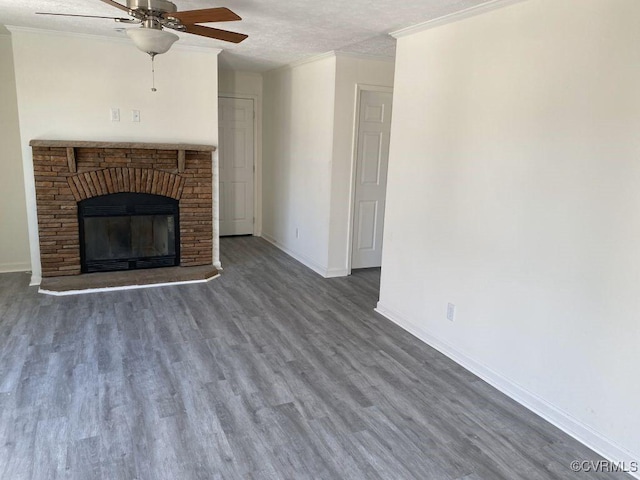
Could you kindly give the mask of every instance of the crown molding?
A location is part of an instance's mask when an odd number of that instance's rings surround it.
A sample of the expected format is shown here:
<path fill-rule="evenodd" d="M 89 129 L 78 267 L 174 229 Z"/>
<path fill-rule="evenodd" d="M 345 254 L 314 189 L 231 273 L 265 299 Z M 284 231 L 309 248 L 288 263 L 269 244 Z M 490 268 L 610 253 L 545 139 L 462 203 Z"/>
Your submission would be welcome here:
<path fill-rule="evenodd" d="M 337 57 L 335 51 L 330 51 L 320 54 L 316 54 L 296 60 L 287 64 L 265 71 L 264 74 L 276 73 L 293 69 L 306 64 L 311 63 L 329 58 Z"/>
<path fill-rule="evenodd" d="M 312 55 L 308 57 L 305 57 L 290 63 L 282 68 L 294 68 L 309 63 L 311 63 L 327 59 L 328 58 L 332 58 L 336 57 L 336 51 L 329 51 L 324 53 Z"/>
<path fill-rule="evenodd" d="M 220 73 L 233 74 L 240 74 L 245 76 L 249 76 L 258 78 L 262 78 L 262 73 L 260 72 L 251 71 L 243 70 L 235 70 L 227 68 L 221 67 L 219 65 L 218 70 Z"/>
<path fill-rule="evenodd" d="M 513 4 L 520 3 L 527 0 L 491 0 L 485 3 L 457 12 L 440 17 L 392 32 L 389 34 L 396 39 L 455 22 L 491 11 L 509 6 Z"/>
<path fill-rule="evenodd" d="M 361 60 L 374 61 L 379 61 L 384 62 L 395 63 L 395 56 L 388 56 L 371 54 L 357 53 L 345 51 L 335 51 L 335 56 L 355 59 Z"/>
<path fill-rule="evenodd" d="M 62 37 L 104 41 L 114 43 L 126 44 L 134 46 L 132 41 L 127 37 L 120 37 L 100 35 L 44 29 L 39 29 L 35 28 L 9 25 L 5 25 L 11 34 L 16 33 L 24 33 L 41 35 Z M 181 45 L 177 43 L 172 46 L 170 51 L 176 50 L 181 51 L 192 51 L 206 53 L 213 53 L 217 55 L 222 52 L 222 49 L 188 45 Z"/>
<path fill-rule="evenodd" d="M 332 50 L 324 53 L 308 56 L 282 66 L 263 72 L 266 74 L 279 72 L 293 69 L 303 65 L 331 58 L 336 58 L 340 57 L 372 61 L 380 61 L 394 63 L 395 61 L 395 57 L 380 56 L 364 54 L 345 52 Z"/>

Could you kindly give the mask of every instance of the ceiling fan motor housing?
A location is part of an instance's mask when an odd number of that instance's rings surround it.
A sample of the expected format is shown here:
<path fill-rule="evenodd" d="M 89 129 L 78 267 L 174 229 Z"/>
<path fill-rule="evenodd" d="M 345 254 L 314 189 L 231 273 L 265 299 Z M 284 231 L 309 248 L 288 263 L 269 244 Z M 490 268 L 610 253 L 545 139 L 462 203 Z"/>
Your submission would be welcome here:
<path fill-rule="evenodd" d="M 166 0 L 127 0 L 127 6 L 130 10 L 137 11 L 139 10 L 148 13 L 159 15 L 167 13 L 172 13 L 177 11 L 177 8 L 175 4 Z"/>

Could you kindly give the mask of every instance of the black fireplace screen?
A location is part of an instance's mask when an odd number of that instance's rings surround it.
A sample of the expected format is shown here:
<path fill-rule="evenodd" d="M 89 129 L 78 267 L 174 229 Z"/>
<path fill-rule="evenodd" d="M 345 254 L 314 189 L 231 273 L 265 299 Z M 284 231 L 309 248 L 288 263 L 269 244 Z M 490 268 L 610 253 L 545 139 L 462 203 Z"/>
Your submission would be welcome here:
<path fill-rule="evenodd" d="M 164 196 L 132 193 L 120 193 L 95 197 L 79 202 L 78 206 L 81 250 L 81 266 L 84 273 L 103 271 L 125 270 L 179 265 L 179 212 L 178 201 Z"/>

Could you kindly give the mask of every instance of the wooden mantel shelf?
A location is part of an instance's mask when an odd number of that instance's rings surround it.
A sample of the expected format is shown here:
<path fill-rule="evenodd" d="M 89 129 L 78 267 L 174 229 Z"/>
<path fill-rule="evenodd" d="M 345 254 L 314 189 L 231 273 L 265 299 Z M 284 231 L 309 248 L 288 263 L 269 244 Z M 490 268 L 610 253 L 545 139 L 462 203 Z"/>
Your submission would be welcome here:
<path fill-rule="evenodd" d="M 29 146 L 34 147 L 65 148 L 103 148 L 126 149 L 147 149 L 160 150 L 199 151 L 203 152 L 210 151 L 212 152 L 216 150 L 216 147 L 212 145 L 186 144 L 180 143 L 158 143 L 136 142 L 112 142 L 90 141 L 56 140 L 34 140 L 30 141 Z"/>

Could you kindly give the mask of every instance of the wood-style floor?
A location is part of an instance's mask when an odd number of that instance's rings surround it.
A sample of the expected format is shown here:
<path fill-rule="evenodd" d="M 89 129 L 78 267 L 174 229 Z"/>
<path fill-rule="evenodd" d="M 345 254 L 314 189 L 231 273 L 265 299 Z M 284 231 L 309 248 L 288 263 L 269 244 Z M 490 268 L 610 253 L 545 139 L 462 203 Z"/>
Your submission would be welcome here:
<path fill-rule="evenodd" d="M 598 456 L 374 312 L 378 292 L 379 270 L 364 270 L 342 279 L 325 280 L 257 237 L 222 238 L 223 275 L 210 283 L 63 297 L 38 295 L 25 274 L 0 274 L 0 476 L 3 480 L 104 479 L 122 480 L 289 479 L 421 479 L 509 480 L 623 478 L 617 474 L 571 473 L 571 460 L 599 460 Z"/>

